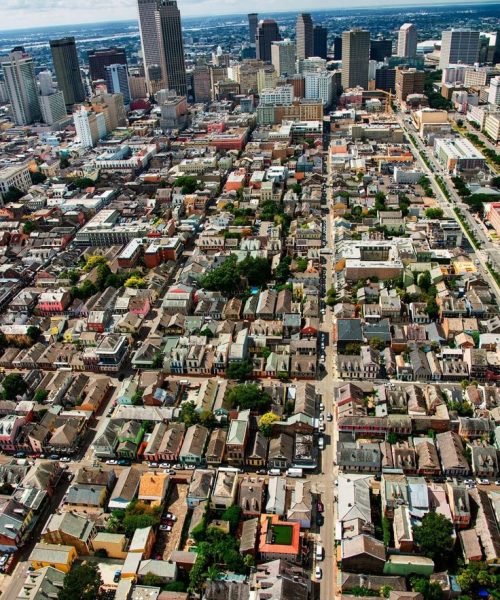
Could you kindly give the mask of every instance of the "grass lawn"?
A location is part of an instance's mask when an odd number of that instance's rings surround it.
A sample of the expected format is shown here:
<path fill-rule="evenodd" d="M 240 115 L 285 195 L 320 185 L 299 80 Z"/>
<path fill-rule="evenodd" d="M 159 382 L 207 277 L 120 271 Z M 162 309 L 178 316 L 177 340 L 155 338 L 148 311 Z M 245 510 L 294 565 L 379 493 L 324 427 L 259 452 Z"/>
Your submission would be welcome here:
<path fill-rule="evenodd" d="M 293 531 L 293 527 L 286 525 L 274 525 L 273 528 L 273 532 L 275 539 L 275 543 L 279 545 L 290 545 L 292 541 Z"/>

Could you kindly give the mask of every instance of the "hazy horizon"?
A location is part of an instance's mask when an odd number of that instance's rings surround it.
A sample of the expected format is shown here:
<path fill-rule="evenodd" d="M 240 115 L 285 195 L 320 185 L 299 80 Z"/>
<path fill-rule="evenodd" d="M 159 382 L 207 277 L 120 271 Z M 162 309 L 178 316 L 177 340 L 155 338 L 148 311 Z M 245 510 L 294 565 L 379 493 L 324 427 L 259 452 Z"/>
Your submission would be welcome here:
<path fill-rule="evenodd" d="M 2 8 L 2 17 L 1 31 L 8 31 L 66 25 L 93 24 L 137 20 L 137 0 L 108 0 L 104 3 L 100 0 L 87 0 L 85 7 L 67 6 L 66 0 L 4 0 Z M 250 9 L 248 4 L 242 0 L 177 0 L 183 18 L 198 17 L 244 15 L 250 10 L 266 14 L 280 14 L 304 11 L 304 1 L 290 0 L 287 4 L 287 10 L 282 10 L 283 3 L 279 0 L 254 0 Z M 449 0 L 416 0 L 404 0 L 384 2 L 380 5 L 380 0 L 355 0 L 347 9 L 343 3 L 329 0 L 315 0 L 307 8 L 308 12 L 326 11 L 331 12 L 355 9 L 375 9 L 404 7 L 427 8 L 450 5 L 470 5 L 470 2 Z M 497 0 L 483 0 L 475 5 L 500 4 Z M 40 22 L 46 22 L 50 19 L 51 24 L 40 26 Z M 95 10 L 102 17 L 96 21 Z"/>

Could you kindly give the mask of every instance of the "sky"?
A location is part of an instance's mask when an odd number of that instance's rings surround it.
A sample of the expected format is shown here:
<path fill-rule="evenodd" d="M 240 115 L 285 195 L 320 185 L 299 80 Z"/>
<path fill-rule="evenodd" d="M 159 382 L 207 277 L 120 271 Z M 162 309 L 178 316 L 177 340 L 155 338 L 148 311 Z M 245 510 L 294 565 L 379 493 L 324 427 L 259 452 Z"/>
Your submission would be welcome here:
<path fill-rule="evenodd" d="M 66 24 L 90 23 L 133 19 L 137 17 L 137 0 L 0 0 L 0 29 L 4 30 Z M 252 13 L 261 11 L 267 13 L 299 10 L 313 10 L 347 8 L 345 0 L 311 0 L 307 3 L 302 0 L 289 0 L 285 3 L 281 0 L 253 0 L 250 5 L 247 0 L 177 0 L 182 16 L 196 16 L 247 13 L 251 5 Z M 350 0 L 348 8 L 364 7 L 414 5 L 436 5 L 436 0 Z M 438 0 L 439 4 L 453 4 L 457 0 Z"/>

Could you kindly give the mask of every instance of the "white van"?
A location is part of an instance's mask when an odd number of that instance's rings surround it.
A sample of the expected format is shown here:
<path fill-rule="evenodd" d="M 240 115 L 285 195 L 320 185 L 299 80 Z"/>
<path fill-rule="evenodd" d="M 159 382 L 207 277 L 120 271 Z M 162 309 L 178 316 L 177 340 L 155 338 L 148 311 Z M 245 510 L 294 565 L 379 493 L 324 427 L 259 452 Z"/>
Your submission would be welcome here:
<path fill-rule="evenodd" d="M 271 469 L 268 471 L 268 475 L 273 476 L 279 476 L 281 473 L 282 472 L 278 469 Z"/>
<path fill-rule="evenodd" d="M 318 437 L 318 446 L 320 450 L 323 450 L 325 445 L 324 443 L 324 439 L 322 435 Z"/>
<path fill-rule="evenodd" d="M 319 561 L 323 560 L 323 548 L 319 543 L 316 547 L 316 560 Z"/>

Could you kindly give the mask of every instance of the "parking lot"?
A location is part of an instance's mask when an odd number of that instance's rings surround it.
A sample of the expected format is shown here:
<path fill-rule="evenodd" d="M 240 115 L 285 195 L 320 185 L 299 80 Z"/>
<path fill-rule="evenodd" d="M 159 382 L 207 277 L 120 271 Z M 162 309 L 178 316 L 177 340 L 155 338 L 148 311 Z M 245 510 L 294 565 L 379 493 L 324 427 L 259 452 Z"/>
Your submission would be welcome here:
<path fill-rule="evenodd" d="M 169 560 L 171 553 L 178 547 L 187 511 L 186 499 L 189 485 L 188 483 L 183 483 L 182 480 L 173 482 L 164 511 L 164 515 L 171 512 L 176 518 L 171 531 L 158 531 L 154 552 L 154 556 L 162 555 L 163 560 Z"/>

